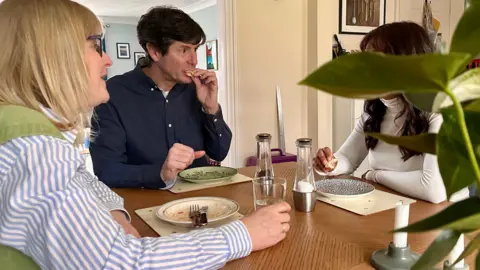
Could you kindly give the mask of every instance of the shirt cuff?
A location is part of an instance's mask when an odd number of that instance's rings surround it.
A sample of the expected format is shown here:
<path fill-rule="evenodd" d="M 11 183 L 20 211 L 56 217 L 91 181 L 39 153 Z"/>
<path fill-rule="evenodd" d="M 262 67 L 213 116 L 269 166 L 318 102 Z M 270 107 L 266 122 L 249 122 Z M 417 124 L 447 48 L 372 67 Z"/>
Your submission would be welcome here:
<path fill-rule="evenodd" d="M 164 188 L 160 188 L 160 190 L 168 190 L 174 186 L 176 184 L 177 178 L 176 178 L 172 180 L 163 180 L 162 178 L 162 180 L 165 184 L 166 186 Z"/>
<path fill-rule="evenodd" d="M 371 170 L 367 172 L 365 176 L 365 179 L 377 183 L 377 171 L 373 170 Z"/>
<path fill-rule="evenodd" d="M 205 111 L 203 107 L 202 108 L 202 112 L 204 113 L 208 120 L 213 121 L 215 124 L 218 121 L 222 120 L 223 122 L 223 114 L 220 104 L 219 107 L 218 111 L 214 114 L 210 114 Z"/>
<path fill-rule="evenodd" d="M 233 260 L 247 256 L 251 253 L 252 249 L 252 241 L 248 232 L 248 231 L 243 222 L 238 220 L 226 225 L 219 227 L 219 229 L 223 234 L 225 236 L 230 253 L 227 260 Z"/>
<path fill-rule="evenodd" d="M 207 112 L 205 110 L 203 106 L 201 108 L 203 113 L 204 113 L 208 115 L 217 116 L 219 114 L 221 110 L 220 105 L 219 106 L 219 107 L 218 111 L 214 114 L 210 114 Z"/>
<path fill-rule="evenodd" d="M 160 189 L 165 188 L 166 184 L 161 177 L 161 169 L 162 165 L 160 164 L 156 164 L 154 165 L 149 165 L 142 169 L 142 181 L 140 181 L 140 183 L 141 187 L 151 189 Z"/>

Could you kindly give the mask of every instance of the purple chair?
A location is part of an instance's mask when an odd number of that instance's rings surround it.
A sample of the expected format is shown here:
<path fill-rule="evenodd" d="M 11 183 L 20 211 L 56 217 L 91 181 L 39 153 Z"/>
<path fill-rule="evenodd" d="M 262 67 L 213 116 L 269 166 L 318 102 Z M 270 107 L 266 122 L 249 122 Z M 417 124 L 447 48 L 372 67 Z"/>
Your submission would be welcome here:
<path fill-rule="evenodd" d="M 282 149 L 275 148 L 271 149 L 272 157 L 272 164 L 279 163 L 292 162 L 296 162 L 297 160 L 297 156 L 289 153 L 283 153 Z M 257 160 L 256 156 L 251 156 L 247 158 L 246 166 L 256 166 Z"/>

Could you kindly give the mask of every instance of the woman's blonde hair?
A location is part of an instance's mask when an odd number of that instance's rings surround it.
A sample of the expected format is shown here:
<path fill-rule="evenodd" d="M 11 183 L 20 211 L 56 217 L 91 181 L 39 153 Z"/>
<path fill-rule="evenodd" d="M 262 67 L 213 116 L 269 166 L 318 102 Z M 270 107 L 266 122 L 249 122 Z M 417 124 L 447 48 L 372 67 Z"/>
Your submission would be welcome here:
<path fill-rule="evenodd" d="M 68 0 L 6 0 L 0 4 L 0 32 L 2 52 L 0 54 L 0 104 L 21 105 L 42 112 L 42 106 L 51 109 L 60 119 L 60 130 L 75 129 L 82 134 L 83 128 L 90 126 L 89 77 L 85 60 L 85 44 L 89 36 L 101 34 L 102 30 L 102 25 L 99 19 L 87 8 L 75 2 Z"/>

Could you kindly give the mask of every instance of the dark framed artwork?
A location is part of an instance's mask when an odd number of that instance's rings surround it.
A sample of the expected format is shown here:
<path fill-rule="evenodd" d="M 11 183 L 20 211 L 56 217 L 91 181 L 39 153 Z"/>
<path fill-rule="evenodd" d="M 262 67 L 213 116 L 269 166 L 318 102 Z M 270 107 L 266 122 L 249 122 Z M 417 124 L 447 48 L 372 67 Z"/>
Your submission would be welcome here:
<path fill-rule="evenodd" d="M 129 59 L 131 58 L 130 53 L 130 44 L 128 43 L 116 43 L 117 47 L 117 58 L 120 59 Z"/>
<path fill-rule="evenodd" d="M 386 23 L 386 0 L 339 0 L 339 34 L 352 34 L 363 35 Z"/>
<path fill-rule="evenodd" d="M 138 64 L 138 60 L 143 57 L 146 57 L 146 53 L 144 52 L 134 52 L 134 65 L 136 66 Z"/>

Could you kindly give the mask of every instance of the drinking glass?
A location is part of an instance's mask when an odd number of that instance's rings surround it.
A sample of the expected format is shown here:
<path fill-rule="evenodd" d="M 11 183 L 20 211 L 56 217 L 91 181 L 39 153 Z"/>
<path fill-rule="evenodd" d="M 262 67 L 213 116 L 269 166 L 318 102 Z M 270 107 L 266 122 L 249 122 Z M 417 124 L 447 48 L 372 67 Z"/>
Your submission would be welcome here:
<path fill-rule="evenodd" d="M 274 204 L 280 202 L 285 201 L 286 191 L 286 179 L 279 177 L 261 177 L 253 179 L 253 187 L 254 203 L 255 211 L 263 207 Z"/>

